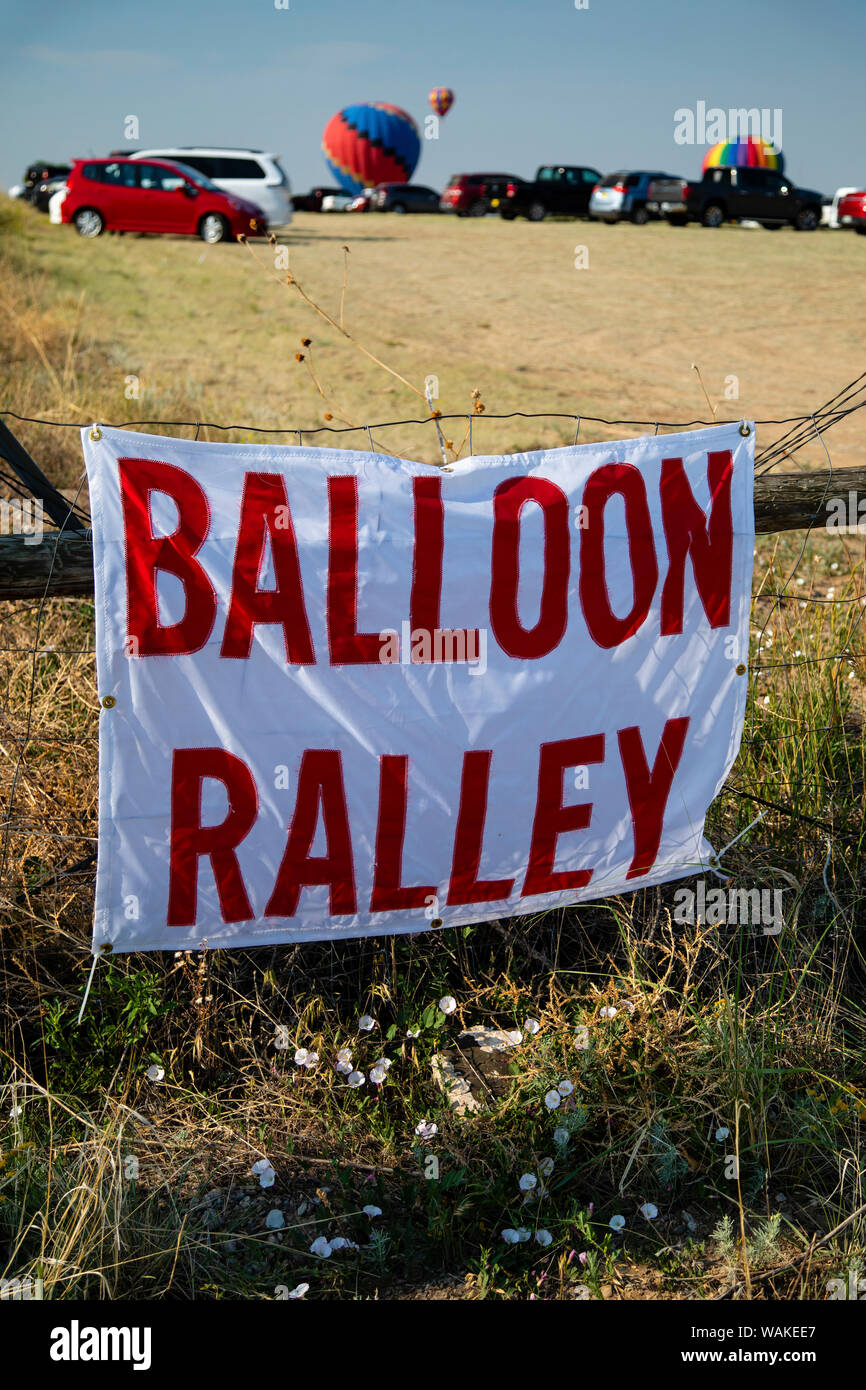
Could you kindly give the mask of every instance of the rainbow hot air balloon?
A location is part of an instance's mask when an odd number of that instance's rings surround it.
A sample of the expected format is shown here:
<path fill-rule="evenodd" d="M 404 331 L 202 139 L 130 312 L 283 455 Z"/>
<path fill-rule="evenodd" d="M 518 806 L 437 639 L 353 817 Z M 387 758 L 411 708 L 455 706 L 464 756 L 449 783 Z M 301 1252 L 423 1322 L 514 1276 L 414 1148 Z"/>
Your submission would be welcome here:
<path fill-rule="evenodd" d="M 711 147 L 704 158 L 703 171 L 715 167 L 750 167 L 770 169 L 782 172 L 784 168 L 784 158 L 781 152 L 770 142 L 756 136 L 749 136 L 730 141 L 723 141 Z"/>
<path fill-rule="evenodd" d="M 420 156 L 420 138 L 414 121 L 404 110 L 386 103 L 365 103 L 344 108 L 329 121 L 323 133 L 322 148 L 328 167 L 340 186 L 348 192 L 359 194 L 366 188 L 382 183 L 408 183 Z"/>
<path fill-rule="evenodd" d="M 430 92 L 429 99 L 429 103 L 434 112 L 440 116 L 444 116 L 450 109 L 454 100 L 454 94 L 452 89 L 445 87 L 436 87 Z"/>

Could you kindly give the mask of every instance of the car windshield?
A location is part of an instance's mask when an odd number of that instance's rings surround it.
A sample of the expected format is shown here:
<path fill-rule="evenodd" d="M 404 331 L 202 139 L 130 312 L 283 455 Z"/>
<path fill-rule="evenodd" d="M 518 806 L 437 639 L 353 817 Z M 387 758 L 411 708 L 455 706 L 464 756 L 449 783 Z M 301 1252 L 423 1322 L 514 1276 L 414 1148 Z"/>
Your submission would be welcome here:
<path fill-rule="evenodd" d="M 170 162 L 172 167 L 180 171 L 187 180 L 206 190 L 216 192 L 220 191 L 217 186 L 208 178 L 197 170 L 178 160 L 172 159 Z"/>

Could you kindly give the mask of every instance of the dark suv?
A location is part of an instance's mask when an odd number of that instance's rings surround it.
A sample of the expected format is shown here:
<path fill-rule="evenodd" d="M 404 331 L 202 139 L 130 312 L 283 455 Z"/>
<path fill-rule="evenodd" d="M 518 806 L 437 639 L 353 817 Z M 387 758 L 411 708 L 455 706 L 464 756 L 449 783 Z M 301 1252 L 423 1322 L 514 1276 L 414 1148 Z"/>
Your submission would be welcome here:
<path fill-rule="evenodd" d="M 410 184 L 389 183 L 377 185 L 370 196 L 369 205 L 370 211 L 389 211 L 401 214 L 410 213 L 438 213 L 440 208 L 440 195 L 429 187 Z"/>
<path fill-rule="evenodd" d="M 440 206 L 442 211 L 455 212 L 459 216 L 483 216 L 492 211 L 497 211 L 506 195 L 507 187 L 521 185 L 523 180 L 514 175 L 499 173 L 456 174 L 450 180 L 441 197 Z"/>

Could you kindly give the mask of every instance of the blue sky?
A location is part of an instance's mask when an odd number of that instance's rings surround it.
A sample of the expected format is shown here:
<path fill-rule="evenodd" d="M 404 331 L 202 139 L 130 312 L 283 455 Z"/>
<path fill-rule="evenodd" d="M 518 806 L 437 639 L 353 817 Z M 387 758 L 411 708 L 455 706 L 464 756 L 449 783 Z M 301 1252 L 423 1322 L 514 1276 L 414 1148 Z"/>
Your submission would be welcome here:
<path fill-rule="evenodd" d="M 259 147 L 280 154 L 296 191 L 330 180 L 320 151 L 321 131 L 336 109 L 356 101 L 383 100 L 405 107 L 421 124 L 432 85 L 453 86 L 457 98 L 435 141 L 425 139 L 415 180 L 440 188 L 455 171 L 492 167 L 527 176 L 542 162 L 586 163 L 604 170 L 659 167 L 691 177 L 698 173 L 705 148 L 674 143 L 675 111 L 697 106 L 781 108 L 787 172 L 794 181 L 830 194 L 841 184 L 866 184 L 866 4 L 859 0 L 592 0 L 580 11 L 572 0 L 289 0 L 287 11 L 268 0 L 53 0 L 24 4 L 2 0 L 5 70 L 0 135 L 0 184 L 8 188 L 34 158 L 62 161 L 123 146 L 125 116 L 140 118 L 140 146 L 201 143 Z"/>

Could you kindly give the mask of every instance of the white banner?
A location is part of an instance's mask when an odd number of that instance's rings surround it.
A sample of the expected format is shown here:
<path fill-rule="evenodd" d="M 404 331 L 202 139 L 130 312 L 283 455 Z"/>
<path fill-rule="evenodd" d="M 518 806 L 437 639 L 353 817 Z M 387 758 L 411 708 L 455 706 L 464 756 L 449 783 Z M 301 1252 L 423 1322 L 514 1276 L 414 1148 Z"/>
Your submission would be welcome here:
<path fill-rule="evenodd" d="M 526 914 L 676 879 L 702 870 L 713 852 L 703 835 L 704 816 L 737 755 L 744 717 L 754 526 L 752 497 L 754 426 L 727 425 L 697 432 L 462 461 L 447 470 L 372 453 L 190 442 L 105 428 L 82 431 L 93 515 L 100 729 L 99 850 L 93 949 L 118 951 L 243 946 L 414 931 Z"/>

